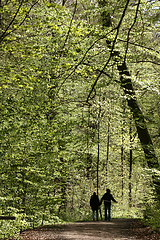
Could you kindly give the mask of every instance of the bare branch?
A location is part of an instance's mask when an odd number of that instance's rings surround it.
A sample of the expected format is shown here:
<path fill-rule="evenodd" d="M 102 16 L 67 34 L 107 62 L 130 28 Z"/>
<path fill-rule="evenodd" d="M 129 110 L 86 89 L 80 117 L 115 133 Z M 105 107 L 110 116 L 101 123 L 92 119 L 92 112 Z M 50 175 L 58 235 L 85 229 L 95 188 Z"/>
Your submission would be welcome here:
<path fill-rule="evenodd" d="M 112 57 L 112 53 L 113 53 L 117 38 L 118 38 L 118 36 L 120 28 L 121 25 L 127 9 L 129 4 L 130 0 L 127 0 L 127 2 L 124 9 L 120 20 L 116 29 L 117 29 L 117 32 L 113 42 L 112 47 L 110 53 L 110 55 L 107 61 L 99 74 L 96 79 L 93 85 L 92 86 L 91 90 L 88 96 L 86 101 L 88 102 L 91 95 L 93 91 L 93 90 L 95 87 L 99 79 L 107 66 L 110 61 Z"/>
<path fill-rule="evenodd" d="M 63 50 L 67 42 L 69 35 L 71 31 L 72 22 L 73 22 L 76 11 L 77 7 L 77 0 L 76 1 L 76 3 L 75 4 L 73 13 L 72 18 L 70 22 L 70 24 L 68 32 L 66 38 L 62 47 L 62 51 Z M 61 55 L 60 56 L 61 58 Z"/>
<path fill-rule="evenodd" d="M 145 49 L 153 51 L 159 54 L 160 52 L 160 51 L 155 50 L 155 49 L 148 47 L 145 46 L 137 43 L 135 43 L 128 41 L 128 45 L 129 44 L 143 48 L 145 48 Z M 118 39 L 119 41 L 124 42 L 125 42 L 126 44 L 127 40 Z"/>
<path fill-rule="evenodd" d="M 0 42 L 2 42 L 6 36 L 7 36 L 16 31 L 18 29 L 13 29 L 12 31 L 7 33 L 7 32 L 9 29 L 13 24 L 23 4 L 23 1 L 25 0 L 22 0 L 13 18 L 10 23 L 9 23 L 7 27 L 3 33 L 0 37 Z M 37 0 L 33 5 L 32 3 L 32 5 L 26 14 L 24 18 L 18 26 L 19 27 L 24 23 L 29 14 L 32 9 L 38 2 Z"/>
<path fill-rule="evenodd" d="M 130 28 L 129 29 L 127 37 L 127 44 L 124 58 L 124 63 L 126 60 L 127 54 L 129 45 L 130 35 L 131 31 L 135 24 L 137 19 L 139 8 L 140 4 L 140 0 L 138 0 L 138 2 L 137 6 L 134 20 Z"/>
<path fill-rule="evenodd" d="M 160 67 L 160 63 L 154 62 L 156 61 L 146 60 L 145 61 L 143 60 L 139 61 L 134 62 L 136 63 L 151 63 L 157 65 L 159 65 Z"/>
<path fill-rule="evenodd" d="M 107 72 L 103 71 L 102 70 L 102 74 L 106 75 L 107 77 L 111 79 L 112 78 L 111 75 L 110 76 Z M 92 67 L 91 64 L 87 63 L 83 63 L 83 65 L 90 66 Z M 101 72 L 101 70 L 97 68 L 95 69 L 94 70 L 94 71 Z"/>
<path fill-rule="evenodd" d="M 89 51 L 93 48 L 95 44 L 101 40 L 106 38 L 107 35 L 115 30 L 116 29 L 112 29 L 111 31 L 106 34 L 106 35 L 101 37 L 94 41 L 92 45 L 88 48 L 79 62 L 74 66 L 72 71 L 65 77 L 63 81 L 60 85 L 57 91 L 57 95 L 63 85 L 66 81 L 75 71 L 84 61 Z"/>
<path fill-rule="evenodd" d="M 22 6 L 23 2 L 23 0 L 22 0 L 16 12 L 11 21 L 8 25 L 4 32 L 3 33 L 0 37 L 0 39 L 1 43 L 6 36 L 7 35 L 9 34 L 6 34 L 9 29 L 15 20 Z"/>
<path fill-rule="evenodd" d="M 62 6 L 64 6 L 67 0 L 62 0 Z"/>

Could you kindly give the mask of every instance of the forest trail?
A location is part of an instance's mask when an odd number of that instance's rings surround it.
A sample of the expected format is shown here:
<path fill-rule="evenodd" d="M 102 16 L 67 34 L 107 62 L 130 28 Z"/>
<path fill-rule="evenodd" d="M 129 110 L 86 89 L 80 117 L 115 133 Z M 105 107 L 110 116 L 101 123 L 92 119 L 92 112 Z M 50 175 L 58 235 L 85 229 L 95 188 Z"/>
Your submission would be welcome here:
<path fill-rule="evenodd" d="M 142 239 L 144 240 L 159 239 L 160 235 L 152 234 L 151 233 L 146 235 L 141 229 L 144 229 L 141 224 L 139 224 L 137 220 L 133 219 L 114 219 L 110 222 L 103 221 L 87 222 L 77 222 L 60 226 L 56 228 L 46 227 L 42 227 L 37 229 L 24 231 L 20 235 L 20 240 L 131 240 Z"/>

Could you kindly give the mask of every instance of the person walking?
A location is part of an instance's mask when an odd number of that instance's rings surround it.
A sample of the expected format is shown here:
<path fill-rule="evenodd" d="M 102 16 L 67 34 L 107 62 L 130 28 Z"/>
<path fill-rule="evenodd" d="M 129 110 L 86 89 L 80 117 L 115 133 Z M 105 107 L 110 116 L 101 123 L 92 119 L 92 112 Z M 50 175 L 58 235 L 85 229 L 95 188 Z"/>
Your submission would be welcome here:
<path fill-rule="evenodd" d="M 95 222 L 95 211 L 96 213 L 96 219 L 98 222 L 98 211 L 100 203 L 99 201 L 98 194 L 97 196 L 96 192 L 94 192 L 90 199 L 90 204 L 92 211 L 93 222 L 94 220 Z"/>
<path fill-rule="evenodd" d="M 111 201 L 116 202 L 117 204 L 117 202 L 112 195 L 110 189 L 107 189 L 106 192 L 101 199 L 100 203 L 101 205 L 102 201 L 104 201 L 105 213 L 105 220 L 111 221 Z"/>

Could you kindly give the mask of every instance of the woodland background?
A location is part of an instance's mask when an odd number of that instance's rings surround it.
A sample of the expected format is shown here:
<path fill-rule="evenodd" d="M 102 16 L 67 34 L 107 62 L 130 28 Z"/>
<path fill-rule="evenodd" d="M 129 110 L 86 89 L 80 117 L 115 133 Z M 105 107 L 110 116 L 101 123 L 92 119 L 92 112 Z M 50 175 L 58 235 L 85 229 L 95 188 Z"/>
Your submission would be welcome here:
<path fill-rule="evenodd" d="M 129 217 L 142 218 L 156 229 L 160 224 L 160 166 L 160 66 L 160 21 L 160 2 L 156 0 L 62 0 L 36 0 L 0 0 L 0 132 L 0 215 L 16 216 L 16 221 L 0 221 L 0 238 L 16 236 L 22 230 L 45 224 L 52 224 L 66 221 L 91 220 L 91 210 L 89 206 L 89 200 L 92 193 L 96 190 L 100 198 L 109 187 L 119 204 L 113 205 L 112 217 Z"/>

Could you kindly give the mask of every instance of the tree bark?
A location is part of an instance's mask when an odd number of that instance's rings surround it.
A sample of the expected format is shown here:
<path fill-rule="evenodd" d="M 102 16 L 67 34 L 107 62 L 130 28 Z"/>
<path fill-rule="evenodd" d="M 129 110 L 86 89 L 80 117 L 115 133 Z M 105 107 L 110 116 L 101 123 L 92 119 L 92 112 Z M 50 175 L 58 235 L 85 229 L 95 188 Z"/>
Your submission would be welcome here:
<path fill-rule="evenodd" d="M 110 140 L 110 117 L 109 115 L 108 123 L 107 138 L 107 142 L 106 157 L 106 183 L 108 183 L 108 168 L 109 154 Z"/>
<path fill-rule="evenodd" d="M 124 64 L 118 66 L 118 71 L 119 69 L 121 87 L 123 88 L 124 92 L 127 97 L 128 106 L 130 107 L 135 123 L 138 135 L 140 141 L 145 154 L 145 158 L 147 159 L 148 166 L 151 168 L 158 168 L 159 166 L 159 164 L 156 156 L 155 153 L 152 141 L 146 125 L 146 123 L 142 112 L 138 105 L 133 87 L 131 80 L 131 77 L 126 65 L 126 63 L 122 63 Z"/>
<path fill-rule="evenodd" d="M 99 144 L 100 138 L 100 132 L 99 134 L 100 125 L 99 118 L 98 120 L 98 147 L 97 151 L 98 149 L 97 154 L 97 196 L 99 193 L 99 168 L 100 154 L 100 142 Z"/>
<path fill-rule="evenodd" d="M 97 153 L 97 196 L 99 193 L 99 168 L 100 154 L 100 126 L 101 112 L 101 106 L 99 106 L 98 118 L 97 122 L 98 121 L 97 123 L 98 127 L 97 131 L 98 130 L 97 134 L 98 132 L 97 141 L 98 139 L 98 144 L 97 148 L 98 146 Z"/>
<path fill-rule="evenodd" d="M 123 201 L 124 191 L 124 117 L 122 120 L 122 125 L 121 132 L 122 136 L 121 134 L 122 139 L 121 148 L 121 178 L 122 194 L 122 199 Z M 125 102 L 124 100 L 122 104 L 123 112 L 123 117 L 125 113 Z"/>
<path fill-rule="evenodd" d="M 129 205 L 131 208 L 132 198 L 132 181 L 131 183 L 132 176 L 132 172 L 133 156 L 133 151 L 132 147 L 133 149 L 132 145 L 133 141 L 132 136 L 132 123 L 130 119 L 130 128 L 129 132 L 130 136 L 130 144 L 129 159 Z"/>
<path fill-rule="evenodd" d="M 3 28 L 2 27 L 2 13 L 0 12 L 0 28 Z M 0 0 L 0 11 L 2 10 L 2 1 Z M 1 32 L 1 29 L 0 30 Z"/>
<path fill-rule="evenodd" d="M 129 72 L 125 60 L 122 64 L 118 64 L 118 69 L 120 77 L 120 81 L 121 87 L 122 87 L 127 98 L 128 105 L 133 115 L 133 119 L 134 119 L 138 135 L 138 137 L 141 143 L 145 156 L 145 158 L 148 164 L 148 167 L 152 169 L 155 168 L 155 169 L 159 169 L 159 163 L 155 153 L 153 144 L 149 133 L 146 124 L 143 114 L 141 110 L 138 105 L 136 98 L 136 95 L 134 91 L 131 79 L 131 76 Z M 109 27 L 112 25 L 110 16 L 108 12 L 104 11 L 101 12 L 102 25 L 104 28 Z M 154 185 L 156 190 L 157 196 L 160 202 L 160 180 L 158 180 L 158 176 L 153 172 L 152 176 Z M 107 1 L 105 0 L 99 0 L 98 2 L 100 7 L 108 6 L 107 5 Z M 120 54 L 121 53 L 112 49 L 112 56 L 113 54 L 121 59 L 122 59 Z M 111 41 L 107 39 L 106 42 L 109 48 L 113 45 Z M 119 27 L 124 16 L 125 12 L 125 9 L 122 15 L 123 15 L 121 19 L 117 28 Z M 127 9 L 127 4 L 126 7 Z"/>
<path fill-rule="evenodd" d="M 145 159 L 147 160 L 148 166 L 151 169 L 156 168 L 154 169 L 159 169 L 159 163 L 155 153 L 153 144 L 149 133 L 146 124 L 143 114 L 137 102 L 136 96 L 133 87 L 131 79 L 131 76 L 128 70 L 125 62 L 122 63 L 124 64 L 118 65 L 118 68 L 120 76 L 120 83 L 127 98 L 128 105 L 133 115 L 133 117 L 137 131 L 139 139 L 145 155 Z M 160 181 L 159 181 L 157 176 L 153 173 L 152 178 L 153 176 L 153 182 L 155 186 L 156 190 L 159 199 L 160 201 Z"/>

